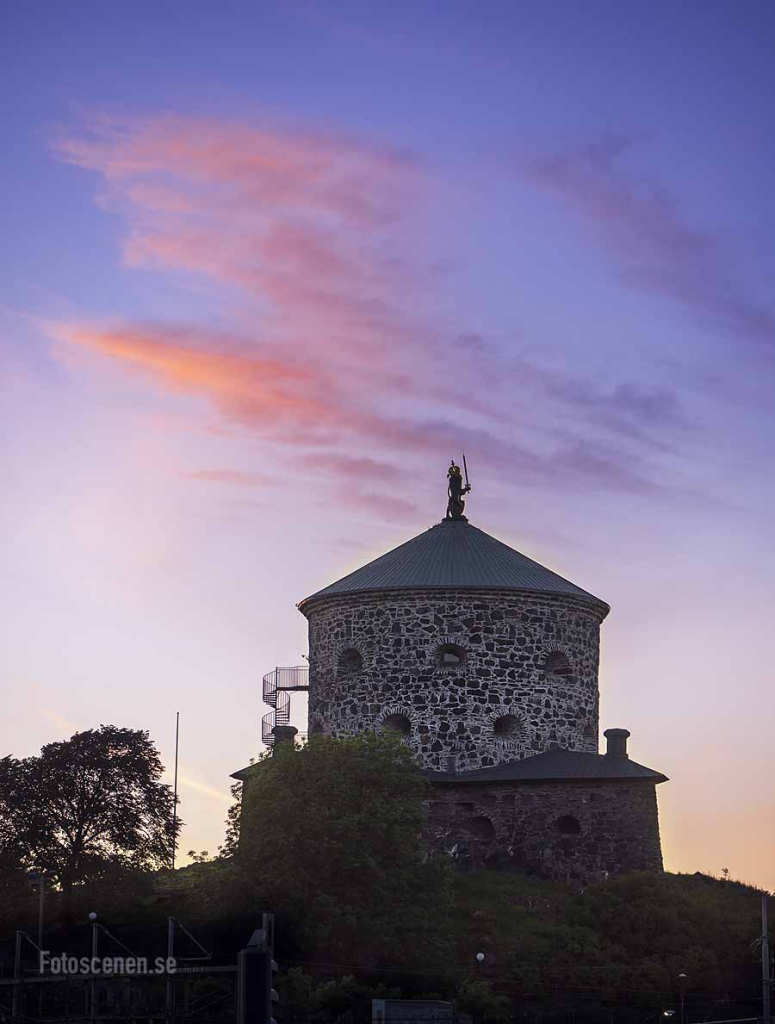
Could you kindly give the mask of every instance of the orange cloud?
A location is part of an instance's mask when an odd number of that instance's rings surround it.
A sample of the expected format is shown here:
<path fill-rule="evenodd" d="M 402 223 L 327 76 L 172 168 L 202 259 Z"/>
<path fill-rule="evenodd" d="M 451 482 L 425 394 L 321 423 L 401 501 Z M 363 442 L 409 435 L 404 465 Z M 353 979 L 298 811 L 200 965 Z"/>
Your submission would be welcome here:
<path fill-rule="evenodd" d="M 283 362 L 272 356 L 263 354 L 258 346 L 249 347 L 232 338 L 172 330 L 165 328 L 120 327 L 102 331 L 78 325 L 59 325 L 54 331 L 58 338 L 118 360 L 127 367 L 148 375 L 168 389 L 209 397 L 225 416 L 249 426 L 306 422 L 330 426 L 342 422 L 342 413 L 331 396 L 333 389 L 326 379 L 289 359 Z"/>

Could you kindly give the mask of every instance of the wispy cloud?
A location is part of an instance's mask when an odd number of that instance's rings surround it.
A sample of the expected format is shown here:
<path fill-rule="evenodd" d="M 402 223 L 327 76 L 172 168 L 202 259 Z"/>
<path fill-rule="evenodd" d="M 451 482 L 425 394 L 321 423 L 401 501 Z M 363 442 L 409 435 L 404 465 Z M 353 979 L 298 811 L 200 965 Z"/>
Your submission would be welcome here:
<path fill-rule="evenodd" d="M 209 798 L 214 801 L 226 804 L 230 803 L 230 796 L 228 790 L 219 789 L 201 781 L 185 773 L 179 773 L 178 777 L 179 789 L 184 791 L 189 790 L 199 793 Z M 173 779 L 173 775 L 168 769 L 164 776 L 165 780 L 168 784 L 172 784 Z"/>
<path fill-rule="evenodd" d="M 41 712 L 42 717 L 55 725 L 64 733 L 69 737 L 78 731 L 77 726 L 62 716 L 50 709 L 43 709 Z"/>
<path fill-rule="evenodd" d="M 754 351 L 772 356 L 775 345 L 775 307 L 755 300 L 736 274 L 727 244 L 709 231 L 693 227 L 682 213 L 677 198 L 664 187 L 645 176 L 634 173 L 625 166 L 626 158 L 639 142 L 628 136 L 613 136 L 540 156 L 518 155 L 512 163 L 519 176 L 564 199 L 594 231 L 599 241 L 618 261 L 621 283 L 654 293 L 684 308 L 705 327 L 751 345 Z"/>
<path fill-rule="evenodd" d="M 230 803 L 230 797 L 228 793 L 197 780 L 187 775 L 180 775 L 179 780 L 184 789 L 189 789 L 202 794 L 213 800 L 226 804 Z"/>
<path fill-rule="evenodd" d="M 182 474 L 185 478 L 208 482 L 234 484 L 249 487 L 255 487 L 266 483 L 260 474 L 246 473 L 240 471 L 211 469 L 194 471 Z"/>
<path fill-rule="evenodd" d="M 208 400 L 226 426 L 250 432 L 289 452 L 289 463 L 314 474 L 324 452 L 327 477 L 345 485 L 344 500 L 364 509 L 384 509 L 390 500 L 395 514 L 414 515 L 412 504 L 391 494 L 400 474 L 413 459 L 458 451 L 462 442 L 492 468 L 518 473 L 523 484 L 553 487 L 560 466 L 568 481 L 638 493 L 657 493 L 647 459 L 665 449 L 665 429 L 684 425 L 677 397 L 667 388 L 648 389 L 624 382 L 605 388 L 569 371 L 544 368 L 517 352 L 505 352 L 477 335 L 456 332 L 425 312 L 439 277 L 414 256 L 428 180 L 416 157 L 335 135 L 168 116 L 138 120 L 97 119 L 82 133 L 60 138 L 55 146 L 61 158 L 101 175 L 101 200 L 126 218 L 125 265 L 199 277 L 216 291 L 231 329 L 217 332 L 188 324 L 120 322 L 107 325 L 76 321 L 54 326 L 55 336 L 90 353 L 109 358 L 158 389 Z M 256 473 L 217 467 L 190 470 L 191 480 L 253 487 Z M 551 164 L 540 172 L 548 182 L 574 181 L 573 166 Z M 527 423 L 544 437 L 539 445 L 516 441 Z M 616 155 L 590 157 L 602 169 Z"/>

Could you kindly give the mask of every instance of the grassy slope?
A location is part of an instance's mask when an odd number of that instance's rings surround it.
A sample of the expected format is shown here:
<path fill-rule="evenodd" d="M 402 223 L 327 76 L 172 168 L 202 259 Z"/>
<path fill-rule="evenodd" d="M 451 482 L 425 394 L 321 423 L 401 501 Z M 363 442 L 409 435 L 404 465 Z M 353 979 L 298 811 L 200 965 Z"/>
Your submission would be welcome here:
<path fill-rule="evenodd" d="M 485 872 L 457 880 L 457 958 L 460 965 L 474 965 L 477 950 L 487 954 L 479 973 L 492 981 L 497 989 L 529 1004 L 591 1001 L 610 1005 L 661 1008 L 678 1005 L 681 973 L 689 975 L 685 982 L 687 1008 L 734 1006 L 744 1010 L 746 1002 L 757 998 L 759 990 L 758 948 L 760 894 L 747 887 L 702 876 L 634 874 L 587 888 L 581 895 L 562 886 L 519 875 Z"/>

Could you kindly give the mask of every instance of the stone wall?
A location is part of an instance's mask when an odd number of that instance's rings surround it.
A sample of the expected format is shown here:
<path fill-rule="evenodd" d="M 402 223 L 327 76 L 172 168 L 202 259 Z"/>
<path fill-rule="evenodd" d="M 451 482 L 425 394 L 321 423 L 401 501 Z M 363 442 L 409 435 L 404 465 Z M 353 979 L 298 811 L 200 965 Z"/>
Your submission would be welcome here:
<path fill-rule="evenodd" d="M 432 590 L 342 595 L 322 599 L 302 609 L 309 619 L 310 682 L 309 731 L 341 736 L 369 729 L 398 728 L 406 732 L 405 739 L 424 767 L 446 768 L 448 756 L 456 755 L 458 770 L 492 765 L 553 748 L 597 752 L 599 629 L 604 612 L 600 604 L 568 595 L 534 595 L 510 591 Z"/>
<path fill-rule="evenodd" d="M 662 864 L 656 795 L 653 782 L 608 781 L 585 782 L 499 783 L 434 783 L 424 841 L 431 852 L 448 854 L 463 865 L 488 865 L 535 873 L 548 878 L 586 882 L 603 879 L 608 874 L 637 870 L 662 870 Z"/>

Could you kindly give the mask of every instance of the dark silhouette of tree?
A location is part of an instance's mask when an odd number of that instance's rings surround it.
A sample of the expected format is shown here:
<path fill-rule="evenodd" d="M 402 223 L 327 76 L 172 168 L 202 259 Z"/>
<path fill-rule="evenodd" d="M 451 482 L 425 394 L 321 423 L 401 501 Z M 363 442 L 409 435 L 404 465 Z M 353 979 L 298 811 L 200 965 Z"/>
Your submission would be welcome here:
<path fill-rule="evenodd" d="M 0 908 L 14 904 L 28 889 L 24 860 L 24 851 L 20 843 L 13 820 L 12 807 L 9 803 L 9 795 L 12 793 L 16 762 L 10 757 L 0 758 Z"/>
<path fill-rule="evenodd" d="M 173 845 L 173 800 L 171 788 L 160 781 L 164 770 L 157 750 L 146 731 L 106 726 L 74 734 L 69 740 L 45 745 L 39 756 L 18 760 L 8 757 L 0 761 L 0 857 L 9 858 L 23 867 L 43 869 L 65 893 L 85 881 L 97 879 L 115 871 L 156 869 L 170 864 Z M 175 831 L 182 825 L 178 819 Z"/>
<path fill-rule="evenodd" d="M 237 853 L 239 844 L 242 786 L 241 782 L 236 782 L 229 788 L 233 801 L 228 810 L 225 825 L 225 836 L 223 844 L 218 847 L 218 855 L 225 858 L 233 857 Z"/>

